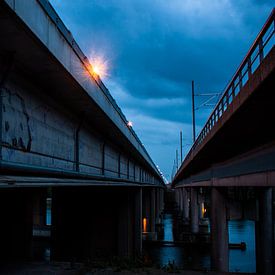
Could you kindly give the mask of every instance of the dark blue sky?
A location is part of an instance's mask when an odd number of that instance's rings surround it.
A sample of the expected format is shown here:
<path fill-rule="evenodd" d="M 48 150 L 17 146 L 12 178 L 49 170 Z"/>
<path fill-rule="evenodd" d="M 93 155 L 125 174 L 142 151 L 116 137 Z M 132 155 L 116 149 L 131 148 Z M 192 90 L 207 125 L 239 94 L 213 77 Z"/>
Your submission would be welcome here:
<path fill-rule="evenodd" d="M 133 122 L 133 127 L 155 162 L 163 172 L 166 177 L 170 178 L 175 156 L 175 151 L 179 146 L 179 131 L 183 130 L 184 150 L 185 154 L 192 143 L 191 134 L 191 81 L 195 80 L 196 93 L 222 92 L 243 58 L 273 8 L 274 1 L 240 0 L 90 0 L 50 0 L 58 13 L 86 55 L 91 57 L 102 56 L 107 60 L 109 69 L 107 77 L 102 79 L 128 119 Z M 202 108 L 197 111 L 197 132 L 201 129 L 211 110 Z M 200 105 L 200 98 L 196 98 L 196 105 Z"/>

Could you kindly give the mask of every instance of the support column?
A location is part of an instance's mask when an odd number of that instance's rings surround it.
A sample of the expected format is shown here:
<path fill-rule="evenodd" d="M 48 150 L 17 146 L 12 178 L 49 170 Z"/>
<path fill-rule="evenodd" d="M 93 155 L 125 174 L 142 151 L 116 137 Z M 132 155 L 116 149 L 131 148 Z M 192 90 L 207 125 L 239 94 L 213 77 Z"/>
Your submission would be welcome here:
<path fill-rule="evenodd" d="M 150 230 L 151 232 L 155 232 L 156 231 L 155 228 L 156 213 L 155 206 L 155 188 L 152 188 L 151 192 L 150 205 Z"/>
<path fill-rule="evenodd" d="M 135 222 L 134 220 L 135 227 L 134 232 L 135 230 L 134 243 L 135 255 L 139 257 L 142 253 L 142 189 L 140 186 L 135 193 Z"/>
<path fill-rule="evenodd" d="M 0 235 L 0 242 L 1 246 L 0 253 L 0 262 L 3 260 L 28 260 L 31 258 L 32 240 L 33 218 L 33 195 L 32 190 L 17 189 L 3 190 L 3 188 L 0 192 L 0 214 L 1 218 Z"/>
<path fill-rule="evenodd" d="M 264 274 L 273 274 L 273 249 L 272 245 L 273 241 L 273 232 L 272 209 L 272 187 L 268 187 L 270 188 L 265 188 L 260 192 L 259 197 L 258 205 L 259 211 L 259 220 L 256 225 L 256 255 L 257 259 L 256 262 L 256 266 L 257 272 Z"/>
<path fill-rule="evenodd" d="M 155 191 L 156 195 L 155 198 L 156 196 L 155 200 L 155 204 L 156 210 L 155 208 L 156 215 L 155 213 L 156 217 L 156 225 L 159 225 L 160 223 L 160 217 L 159 219 L 160 214 L 160 210 L 159 195 L 159 188 L 156 188 Z"/>
<path fill-rule="evenodd" d="M 132 256 L 133 252 L 134 238 L 134 232 L 133 227 L 135 224 L 133 212 L 133 205 L 134 207 L 133 201 L 130 190 L 124 193 L 124 199 L 122 196 L 119 203 L 118 222 L 118 255 L 124 257 L 128 257 Z"/>
<path fill-rule="evenodd" d="M 211 259 L 212 269 L 216 271 L 223 272 L 228 272 L 229 268 L 229 263 L 228 240 L 228 229 L 226 215 L 226 200 L 220 191 L 216 188 L 212 188 L 211 193 L 211 240 L 212 244 L 211 251 Z"/>
<path fill-rule="evenodd" d="M 73 261 L 77 260 L 82 261 L 94 257 L 107 257 L 113 255 L 118 255 L 118 239 L 119 203 L 125 199 L 125 192 L 117 188 L 113 188 L 79 187 L 57 187 L 52 189 L 52 248 L 51 259 L 55 261 Z"/>
<path fill-rule="evenodd" d="M 160 189 L 160 209 L 162 213 L 164 209 L 164 193 L 163 189 Z"/>
<path fill-rule="evenodd" d="M 182 214 L 183 206 L 182 192 L 182 188 L 180 188 L 178 189 L 179 195 L 179 208 L 180 214 Z"/>
<path fill-rule="evenodd" d="M 186 189 L 184 188 L 182 188 L 182 192 L 183 204 L 183 218 L 185 221 L 189 219 L 189 206 L 188 193 Z"/>
<path fill-rule="evenodd" d="M 197 233 L 199 232 L 199 225 L 198 202 L 198 192 L 196 188 L 191 188 L 191 232 L 196 234 Z"/>

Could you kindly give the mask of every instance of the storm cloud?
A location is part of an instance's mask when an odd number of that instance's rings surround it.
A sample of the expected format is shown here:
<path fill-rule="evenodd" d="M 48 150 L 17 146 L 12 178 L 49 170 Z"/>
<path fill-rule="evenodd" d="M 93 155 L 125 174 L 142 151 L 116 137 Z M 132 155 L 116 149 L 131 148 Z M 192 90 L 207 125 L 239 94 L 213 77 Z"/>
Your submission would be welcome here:
<path fill-rule="evenodd" d="M 158 164 L 166 177 L 170 177 L 176 150 L 179 146 L 179 131 L 183 129 L 184 145 L 184 152 L 187 152 L 192 142 L 191 137 L 191 81 L 195 80 L 196 93 L 222 92 L 243 58 L 272 9 L 274 1 L 238 0 L 111 0 L 51 0 L 52 4 L 87 56 L 99 55 L 104 57 L 108 62 L 109 66 L 108 76 L 103 80 L 128 119 L 133 121 L 133 127 L 156 163 Z M 197 114 L 197 132 L 201 129 L 211 110 L 207 109 L 198 109 Z M 200 106 L 203 98 L 196 98 L 196 105 Z M 214 98 L 213 103 L 218 99 Z"/>

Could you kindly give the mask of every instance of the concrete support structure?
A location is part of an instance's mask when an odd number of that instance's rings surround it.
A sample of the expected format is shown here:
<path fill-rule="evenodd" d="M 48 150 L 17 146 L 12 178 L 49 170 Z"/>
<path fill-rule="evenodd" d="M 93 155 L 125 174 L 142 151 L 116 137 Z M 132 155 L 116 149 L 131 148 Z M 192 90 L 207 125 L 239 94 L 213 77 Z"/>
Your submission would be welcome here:
<path fill-rule="evenodd" d="M 257 221 L 256 226 L 256 266 L 257 272 L 267 275 L 268 274 L 273 274 L 273 246 L 272 248 L 273 240 L 273 232 L 272 209 L 272 187 L 268 187 L 270 188 L 265 188 L 260 191 L 258 203 L 259 213 L 259 221 Z"/>
<path fill-rule="evenodd" d="M 135 233 L 134 240 L 134 247 L 135 251 L 134 251 L 136 256 L 140 256 L 142 253 L 142 188 L 138 188 L 135 192 L 135 214 L 135 218 L 134 223 L 135 221 L 134 230 L 134 235 Z"/>
<path fill-rule="evenodd" d="M 199 231 L 199 221 L 198 204 L 198 190 L 195 188 L 191 188 L 191 232 L 194 233 L 198 233 Z"/>
<path fill-rule="evenodd" d="M 156 198 L 156 225 L 162 224 L 161 223 L 161 217 L 160 219 L 161 213 L 160 198 L 160 190 L 158 187 L 156 190 L 155 188 Z"/>
<path fill-rule="evenodd" d="M 17 189 L 0 190 L 0 214 L 1 218 L 0 235 L 0 242 L 1 246 L 0 253 L 0 261 L 11 260 L 27 260 L 31 258 L 32 233 L 33 219 L 33 190 Z"/>
<path fill-rule="evenodd" d="M 38 188 L 35 190 L 35 194 L 33 197 L 33 224 L 34 228 L 43 226 L 42 227 L 46 225 L 46 211 L 47 189 L 45 188 Z"/>
<path fill-rule="evenodd" d="M 182 189 L 182 205 L 183 209 L 182 214 L 183 218 L 185 221 L 189 220 L 189 205 L 188 190 L 187 192 L 186 188 L 182 188 L 181 191 Z"/>
<path fill-rule="evenodd" d="M 216 271 L 224 272 L 228 272 L 229 268 L 229 263 L 228 240 L 228 230 L 226 212 L 226 199 L 218 188 L 212 188 L 211 191 L 211 240 L 212 244 L 211 251 L 211 261 L 212 269 Z"/>
<path fill-rule="evenodd" d="M 150 231 L 152 232 L 156 232 L 156 195 L 155 190 L 153 187 L 151 190 L 150 207 Z"/>
<path fill-rule="evenodd" d="M 133 256 L 134 248 L 134 217 L 135 213 L 134 206 L 135 201 L 131 195 L 130 191 L 126 192 L 125 193 L 125 199 L 120 200 L 118 203 L 119 203 L 118 213 L 118 233 L 117 240 L 118 252 L 118 256 L 125 257 L 129 257 Z"/>
<path fill-rule="evenodd" d="M 273 186 L 272 191 L 272 203 L 273 207 L 272 207 L 273 223 L 273 233 L 274 231 L 273 238 L 273 271 L 275 271 L 275 189 Z"/>
<path fill-rule="evenodd" d="M 117 187 L 87 188 L 83 187 L 75 188 L 53 188 L 52 225 L 52 260 L 72 261 L 77 260 L 82 261 L 91 258 L 115 256 L 114 255 L 126 257 L 134 256 L 135 252 L 140 253 L 141 249 L 141 190 L 136 191 L 136 188 L 121 188 Z"/>

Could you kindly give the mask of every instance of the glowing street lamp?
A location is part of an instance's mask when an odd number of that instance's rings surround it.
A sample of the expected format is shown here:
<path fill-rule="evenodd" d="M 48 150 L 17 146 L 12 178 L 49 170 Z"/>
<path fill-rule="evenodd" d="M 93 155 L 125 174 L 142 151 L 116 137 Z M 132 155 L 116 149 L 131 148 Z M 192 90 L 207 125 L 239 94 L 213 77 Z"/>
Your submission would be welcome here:
<path fill-rule="evenodd" d="M 108 61 L 101 56 L 94 56 L 89 58 L 91 64 L 91 68 L 90 70 L 92 74 L 101 77 L 99 78 L 104 78 L 108 76 Z"/>
<path fill-rule="evenodd" d="M 133 124 L 130 120 L 129 122 L 128 120 L 127 125 L 129 128 L 133 126 Z"/>

